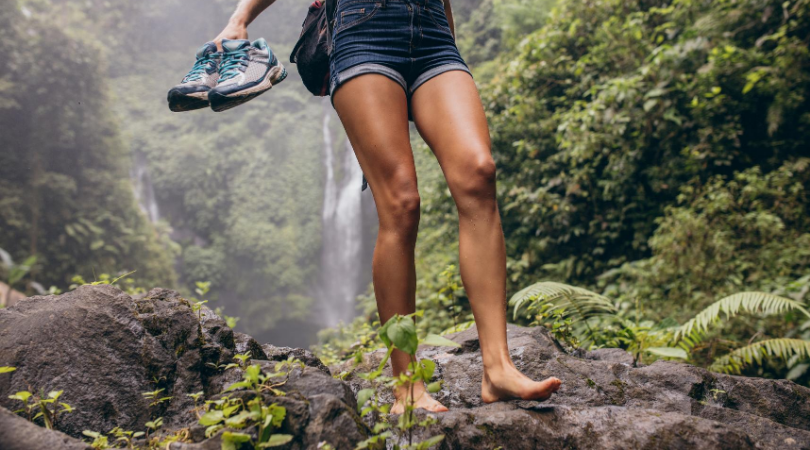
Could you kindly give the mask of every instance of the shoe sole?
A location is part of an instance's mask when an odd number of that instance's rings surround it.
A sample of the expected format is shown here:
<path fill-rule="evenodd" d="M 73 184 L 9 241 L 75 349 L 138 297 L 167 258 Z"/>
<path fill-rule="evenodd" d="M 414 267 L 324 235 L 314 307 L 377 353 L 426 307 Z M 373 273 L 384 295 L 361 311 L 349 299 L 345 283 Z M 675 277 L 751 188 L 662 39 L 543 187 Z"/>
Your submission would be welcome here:
<path fill-rule="evenodd" d="M 255 86 L 241 91 L 230 94 L 220 94 L 212 90 L 208 96 L 211 108 L 216 112 L 221 112 L 238 106 L 247 102 L 269 90 L 275 85 L 283 81 L 287 76 L 287 71 L 279 61 L 278 65 L 271 67 L 263 81 Z"/>
<path fill-rule="evenodd" d="M 201 92 L 186 94 L 180 92 L 175 89 L 171 89 L 168 93 L 168 101 L 170 110 L 174 112 L 185 112 L 209 107 L 208 92 Z"/>

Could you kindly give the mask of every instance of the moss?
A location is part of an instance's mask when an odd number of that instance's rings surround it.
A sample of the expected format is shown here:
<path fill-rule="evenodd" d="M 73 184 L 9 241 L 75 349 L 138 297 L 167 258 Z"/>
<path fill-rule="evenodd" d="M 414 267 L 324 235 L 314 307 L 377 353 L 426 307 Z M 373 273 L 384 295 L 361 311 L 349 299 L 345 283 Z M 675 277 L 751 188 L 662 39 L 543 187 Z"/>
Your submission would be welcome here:
<path fill-rule="evenodd" d="M 493 438 L 495 437 L 495 433 L 491 426 L 486 424 L 481 424 L 483 425 L 477 425 L 476 428 L 480 430 L 485 434 L 487 435 L 487 437 Z"/>
<path fill-rule="evenodd" d="M 587 377 L 586 382 L 587 386 L 591 388 L 596 388 L 596 384 L 592 379 L 588 378 Z"/>
<path fill-rule="evenodd" d="M 611 403 L 615 405 L 620 406 L 624 404 L 626 400 L 625 399 L 625 393 L 624 388 L 625 390 L 626 383 L 619 379 L 614 379 L 609 385 L 615 386 L 618 390 L 618 397 L 616 398 L 611 397 Z"/>

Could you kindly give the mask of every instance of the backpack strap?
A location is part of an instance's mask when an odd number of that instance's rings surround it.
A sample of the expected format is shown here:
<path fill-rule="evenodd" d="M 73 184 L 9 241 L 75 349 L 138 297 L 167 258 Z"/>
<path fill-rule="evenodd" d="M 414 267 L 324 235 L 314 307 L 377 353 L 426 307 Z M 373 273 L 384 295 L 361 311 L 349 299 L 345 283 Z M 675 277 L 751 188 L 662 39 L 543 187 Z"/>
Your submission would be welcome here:
<path fill-rule="evenodd" d="M 329 52 L 330 54 L 332 50 L 332 38 L 334 23 L 334 18 L 337 0 L 325 0 L 326 13 L 327 19 L 327 27 L 328 33 L 327 40 Z"/>

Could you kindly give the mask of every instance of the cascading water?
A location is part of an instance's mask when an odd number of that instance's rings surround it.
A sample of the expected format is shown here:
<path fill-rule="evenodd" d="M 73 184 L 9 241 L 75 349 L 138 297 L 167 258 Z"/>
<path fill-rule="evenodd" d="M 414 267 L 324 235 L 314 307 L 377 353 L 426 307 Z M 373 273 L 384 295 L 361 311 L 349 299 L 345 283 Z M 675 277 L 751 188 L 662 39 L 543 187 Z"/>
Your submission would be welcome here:
<path fill-rule="evenodd" d="M 141 209 L 152 223 L 156 223 L 160 218 L 158 206 L 155 196 L 153 185 L 148 170 L 148 164 L 145 155 L 140 152 L 135 152 L 134 163 L 131 172 L 131 176 L 133 183 L 133 188 L 136 199 Z"/>
<path fill-rule="evenodd" d="M 369 258 L 364 258 L 364 245 L 370 234 L 364 225 L 363 197 L 360 187 L 362 171 L 347 139 L 344 151 L 336 151 L 333 144 L 330 126 L 332 115 L 332 109 L 329 102 L 325 99 L 323 113 L 324 159 L 326 172 L 323 212 L 322 248 L 319 285 L 316 291 L 317 319 L 324 327 L 330 327 L 342 322 L 346 323 L 356 316 L 355 305 L 355 297 L 364 292 L 370 277 L 370 268 L 366 263 Z M 342 177 L 338 180 L 335 173 L 335 161 L 340 163 Z"/>

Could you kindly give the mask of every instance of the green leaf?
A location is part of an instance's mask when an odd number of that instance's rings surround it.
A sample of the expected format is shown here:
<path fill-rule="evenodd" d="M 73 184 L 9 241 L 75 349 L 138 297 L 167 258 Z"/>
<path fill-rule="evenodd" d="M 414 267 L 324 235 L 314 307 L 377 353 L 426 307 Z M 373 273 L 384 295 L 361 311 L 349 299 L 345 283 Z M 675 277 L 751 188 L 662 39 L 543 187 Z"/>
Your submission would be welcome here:
<path fill-rule="evenodd" d="M 375 389 L 367 388 L 359 391 L 357 395 L 357 399 L 358 411 L 362 409 L 363 406 L 373 397 L 375 393 Z"/>
<path fill-rule="evenodd" d="M 240 429 L 245 427 L 246 423 L 251 417 L 251 413 L 247 411 L 243 411 L 238 414 L 232 417 L 227 418 L 225 421 L 225 425 L 229 427 Z"/>
<path fill-rule="evenodd" d="M 16 370 L 16 367 L 4 366 L 0 366 L 0 374 L 13 372 L 14 371 Z"/>
<path fill-rule="evenodd" d="M 427 385 L 427 389 L 429 393 L 436 393 L 440 391 L 442 385 L 442 381 L 436 381 L 438 382 L 434 382 Z"/>
<path fill-rule="evenodd" d="M 810 368 L 810 364 L 798 364 L 789 371 L 785 377 L 786 379 L 794 381 L 799 378 L 807 372 Z"/>
<path fill-rule="evenodd" d="M 699 342 L 702 334 L 707 332 L 719 320 L 722 312 L 728 319 L 743 312 L 767 314 L 774 314 L 797 310 L 810 319 L 810 314 L 803 304 L 793 300 L 770 294 L 759 292 L 742 292 L 725 297 L 710 305 L 678 329 L 675 334 L 675 339 L 681 339 L 689 336 L 693 346 Z"/>
<path fill-rule="evenodd" d="M 237 404 L 232 406 L 226 407 L 222 409 L 223 417 L 227 418 L 228 417 L 240 408 L 240 405 Z"/>
<path fill-rule="evenodd" d="M 378 330 L 378 335 L 385 345 L 390 348 L 392 343 L 390 338 L 388 334 L 388 331 L 391 325 L 397 318 L 397 316 L 393 316 Z"/>
<path fill-rule="evenodd" d="M 415 355 L 419 341 L 417 335 L 416 328 L 413 320 L 406 318 L 400 318 L 388 328 L 388 335 L 395 347 L 410 355 Z"/>
<path fill-rule="evenodd" d="M 20 391 L 13 395 L 10 395 L 9 398 L 19 400 L 25 403 L 27 403 L 28 399 L 33 395 L 30 392 L 26 391 Z"/>
<path fill-rule="evenodd" d="M 264 448 L 280 446 L 285 444 L 291 441 L 295 437 L 287 434 L 273 434 L 270 438 L 266 443 L 261 443 L 257 446 L 260 448 Z"/>
<path fill-rule="evenodd" d="M 435 362 L 429 359 L 423 359 L 419 361 L 419 370 L 420 378 L 424 381 L 429 381 L 432 377 L 435 371 L 436 366 Z"/>
<path fill-rule="evenodd" d="M 782 338 L 778 338 L 757 342 L 735 350 L 728 354 L 716 359 L 708 369 L 716 372 L 735 373 L 739 374 L 742 367 L 756 363 L 761 364 L 764 357 L 772 357 L 781 358 L 786 360 L 795 356 L 802 359 L 810 358 L 810 341 L 800 339 Z"/>
<path fill-rule="evenodd" d="M 513 295 L 509 301 L 513 308 L 513 317 L 517 318 L 525 308 L 535 310 L 548 306 L 550 311 L 563 311 L 566 317 L 579 320 L 595 316 L 610 316 L 615 315 L 617 311 L 610 299 L 589 290 L 561 283 L 544 281 L 533 284 Z"/>
<path fill-rule="evenodd" d="M 445 437 L 444 435 L 438 435 L 430 438 L 417 444 L 417 449 L 422 450 L 426 450 L 435 445 L 441 442 Z"/>
<path fill-rule="evenodd" d="M 248 389 L 252 387 L 252 384 L 248 381 L 239 381 L 241 382 L 236 382 L 227 387 L 223 392 L 228 392 L 237 389 L 244 388 Z"/>
<path fill-rule="evenodd" d="M 261 372 L 261 369 L 259 365 L 253 364 L 255 365 L 248 366 L 245 370 L 245 379 L 250 381 L 253 385 L 259 382 L 259 376 Z"/>
<path fill-rule="evenodd" d="M 685 350 L 681 348 L 667 347 L 652 347 L 645 350 L 648 352 L 660 356 L 673 358 L 688 359 L 688 355 Z"/>
<path fill-rule="evenodd" d="M 461 345 L 451 340 L 441 336 L 434 334 L 428 334 L 425 338 L 421 343 L 425 345 L 434 346 L 447 346 L 451 347 L 460 348 Z"/>
<path fill-rule="evenodd" d="M 205 426 L 209 426 L 217 424 L 224 420 L 224 416 L 221 410 L 213 410 L 205 413 L 199 420 L 199 424 Z"/>
<path fill-rule="evenodd" d="M 236 444 L 248 443 L 252 441 L 250 435 L 244 433 L 225 431 L 221 436 L 221 450 L 236 450 L 240 446 Z"/>

